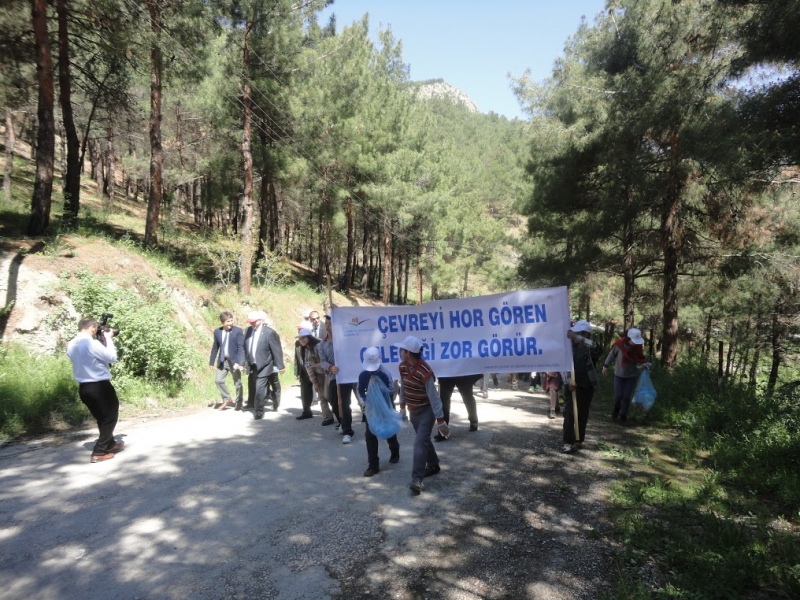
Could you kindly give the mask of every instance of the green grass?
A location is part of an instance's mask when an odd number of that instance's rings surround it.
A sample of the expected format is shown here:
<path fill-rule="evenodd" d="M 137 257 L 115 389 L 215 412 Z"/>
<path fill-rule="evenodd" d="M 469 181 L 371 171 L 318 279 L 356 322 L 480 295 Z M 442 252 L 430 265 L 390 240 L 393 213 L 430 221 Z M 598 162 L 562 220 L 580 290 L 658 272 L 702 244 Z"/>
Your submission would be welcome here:
<path fill-rule="evenodd" d="M 89 413 L 77 397 L 77 383 L 73 380 L 70 360 L 65 356 L 42 356 L 33 354 L 16 345 L 4 345 L 0 354 L 0 438 L 7 439 L 23 435 L 63 428 L 80 424 Z"/>
<path fill-rule="evenodd" d="M 800 430 L 796 425 L 798 410 L 795 388 L 786 388 L 769 397 L 750 387 L 731 384 L 718 387 L 714 375 L 698 365 L 685 362 L 671 374 L 656 370 L 654 380 L 659 396 L 655 407 L 647 414 L 634 414 L 632 425 L 617 440 L 600 443 L 601 456 L 624 474 L 611 489 L 611 516 L 620 550 L 616 557 L 615 591 L 608 598 L 737 598 L 768 597 L 787 598 L 800 596 L 800 537 L 797 532 L 800 501 L 797 452 Z M 610 410 L 609 390 L 603 389 L 599 411 Z"/>

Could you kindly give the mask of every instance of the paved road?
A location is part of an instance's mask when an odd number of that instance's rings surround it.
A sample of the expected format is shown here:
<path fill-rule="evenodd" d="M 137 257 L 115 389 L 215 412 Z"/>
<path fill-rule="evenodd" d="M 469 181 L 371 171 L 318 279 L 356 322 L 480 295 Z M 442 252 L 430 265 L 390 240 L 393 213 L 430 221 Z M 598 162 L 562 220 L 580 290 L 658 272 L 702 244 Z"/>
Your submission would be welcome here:
<path fill-rule="evenodd" d="M 285 391 L 282 409 L 255 422 L 250 413 L 206 410 L 183 416 L 121 423 L 116 432 L 126 441 L 126 449 L 113 460 L 93 465 L 88 462 L 95 431 L 0 449 L 0 587 L 3 598 L 103 599 L 112 598 L 338 598 L 349 573 L 368 557 L 390 551 L 434 530 L 493 469 L 484 456 L 495 435 L 508 423 L 548 429 L 543 400 L 528 396 L 536 412 L 501 403 L 503 399 L 523 394 L 491 390 L 490 400 L 479 401 L 480 430 L 470 434 L 465 409 L 454 394 L 452 440 L 440 445 L 443 473 L 426 480 L 426 490 L 419 498 L 409 495 L 412 431 L 409 427 L 400 434 L 401 463 L 388 465 L 388 449 L 381 443 L 381 473 L 370 479 L 361 476 L 367 465 L 362 424 L 358 423 L 352 445 L 343 445 L 334 427 L 323 427 L 317 411 L 313 420 L 296 421 L 300 408 L 296 386 Z"/>

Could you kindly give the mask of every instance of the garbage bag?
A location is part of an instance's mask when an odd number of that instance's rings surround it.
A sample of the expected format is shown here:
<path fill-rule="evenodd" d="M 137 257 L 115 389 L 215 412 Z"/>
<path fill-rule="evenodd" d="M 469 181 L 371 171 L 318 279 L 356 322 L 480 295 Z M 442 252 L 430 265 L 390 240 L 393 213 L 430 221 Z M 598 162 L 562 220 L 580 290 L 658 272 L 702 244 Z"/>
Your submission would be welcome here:
<path fill-rule="evenodd" d="M 402 426 L 402 415 L 393 409 L 391 399 L 391 391 L 377 376 L 371 376 L 368 386 L 365 401 L 365 412 L 370 431 L 377 437 L 381 439 L 387 439 L 397 434 Z"/>
<path fill-rule="evenodd" d="M 632 400 L 632 404 L 635 409 L 645 412 L 649 411 L 652 407 L 655 401 L 657 394 L 651 379 L 649 369 L 644 369 L 641 373 L 634 392 Z"/>

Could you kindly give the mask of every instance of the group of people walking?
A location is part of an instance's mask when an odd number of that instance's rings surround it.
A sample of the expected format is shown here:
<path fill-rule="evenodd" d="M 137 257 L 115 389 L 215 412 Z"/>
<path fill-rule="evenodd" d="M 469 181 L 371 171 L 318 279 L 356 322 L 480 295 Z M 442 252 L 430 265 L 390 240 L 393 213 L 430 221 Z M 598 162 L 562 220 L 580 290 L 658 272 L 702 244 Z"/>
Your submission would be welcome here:
<path fill-rule="evenodd" d="M 440 461 L 433 442 L 445 442 L 450 436 L 449 425 L 452 393 L 458 388 L 467 411 L 471 433 L 478 430 L 477 408 L 473 388 L 483 374 L 439 378 L 437 390 L 435 373 L 423 357 L 424 344 L 412 335 L 394 345 L 400 350 L 399 380 L 395 382 L 392 373 L 383 365 L 380 349 L 372 346 L 364 351 L 358 383 L 340 384 L 329 315 L 323 323 L 318 311 L 311 311 L 298 326 L 294 352 L 294 373 L 299 382 L 302 411 L 296 418 L 302 420 L 313 418 L 312 405 L 319 402 L 323 418 L 321 426 L 336 425 L 344 444 L 351 444 L 354 435 L 351 399 L 354 391 L 363 412 L 368 463 L 364 476 L 371 477 L 380 472 L 379 437 L 370 427 L 366 406 L 368 402 L 384 403 L 393 411 L 398 400 L 401 419 L 410 421 L 415 432 L 410 490 L 417 496 L 424 490 L 423 480 L 440 472 Z M 270 326 L 264 310 L 248 313 L 246 329 L 236 327 L 232 313 L 225 311 L 219 315 L 220 325 L 215 331 L 208 365 L 216 371 L 215 380 L 222 401 L 210 404 L 221 410 L 252 411 L 256 420 L 262 419 L 269 399 L 273 411 L 278 411 L 281 401 L 280 377 L 285 371 L 281 341 L 278 333 Z M 113 435 L 118 416 L 119 402 L 111 382 L 110 364 L 117 360 L 112 331 L 98 331 L 98 322 L 91 317 L 80 320 L 78 335 L 68 345 L 67 352 L 72 361 L 74 378 L 80 383 L 79 396 L 97 421 L 100 435 L 91 454 L 91 463 L 108 460 L 125 447 Z M 549 418 L 559 413 L 558 395 L 563 386 L 567 399 L 564 406 L 563 452 L 574 452 L 584 441 L 591 403 L 599 384 L 593 353 L 597 345 L 590 339 L 591 325 L 581 319 L 566 334 L 571 341 L 573 368 L 571 372 L 543 374 L 541 381 L 550 398 Z M 625 423 L 639 367 L 650 367 L 643 353 L 644 340 L 639 329 L 632 328 L 614 343 L 602 367 L 603 376 L 614 363 L 614 404 L 612 419 Z M 387 441 L 392 465 L 400 461 L 400 445 L 396 435 L 380 435 Z M 248 395 L 244 403 L 242 373 L 248 376 Z M 235 397 L 231 396 L 226 383 L 229 374 L 233 378 Z M 368 393 L 373 383 L 380 395 Z"/>

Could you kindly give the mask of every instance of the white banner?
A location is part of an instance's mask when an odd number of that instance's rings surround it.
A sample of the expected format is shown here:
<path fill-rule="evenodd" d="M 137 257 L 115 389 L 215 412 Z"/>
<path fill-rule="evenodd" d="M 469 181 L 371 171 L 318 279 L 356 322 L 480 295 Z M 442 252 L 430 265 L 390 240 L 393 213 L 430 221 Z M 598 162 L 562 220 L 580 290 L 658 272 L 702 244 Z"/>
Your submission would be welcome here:
<path fill-rule="evenodd" d="M 489 373 L 545 371 L 569 371 L 571 366 L 571 353 L 566 333 L 570 325 L 567 287 L 559 287 L 535 290 L 521 290 L 499 294 L 462 299 L 431 302 L 416 306 L 356 307 L 334 307 L 331 315 L 335 357 L 340 370 L 338 380 L 342 383 L 356 382 L 362 369 L 363 350 L 373 345 L 380 348 L 384 364 L 397 379 L 400 360 L 399 349 L 392 345 L 412 334 L 424 343 L 423 357 L 432 367 L 437 377 Z"/>

